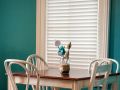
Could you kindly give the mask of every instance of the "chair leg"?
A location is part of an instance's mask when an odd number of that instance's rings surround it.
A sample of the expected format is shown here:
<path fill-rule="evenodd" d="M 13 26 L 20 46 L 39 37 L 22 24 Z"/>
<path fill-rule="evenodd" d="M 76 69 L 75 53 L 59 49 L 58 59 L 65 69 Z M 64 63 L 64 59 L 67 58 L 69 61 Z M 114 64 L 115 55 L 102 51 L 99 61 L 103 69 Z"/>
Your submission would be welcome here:
<path fill-rule="evenodd" d="M 36 86 L 34 85 L 32 85 L 32 89 L 35 90 L 36 90 Z"/>
<path fill-rule="evenodd" d="M 44 86 L 40 86 L 42 87 L 42 90 L 45 90 L 45 87 Z"/>

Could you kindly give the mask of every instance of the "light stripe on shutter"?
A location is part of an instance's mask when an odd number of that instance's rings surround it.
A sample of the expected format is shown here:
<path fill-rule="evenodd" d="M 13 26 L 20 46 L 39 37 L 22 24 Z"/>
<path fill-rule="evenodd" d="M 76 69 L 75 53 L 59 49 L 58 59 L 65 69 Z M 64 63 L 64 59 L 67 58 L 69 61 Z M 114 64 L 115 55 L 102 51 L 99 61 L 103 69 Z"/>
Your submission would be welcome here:
<path fill-rule="evenodd" d="M 70 61 L 71 67 L 76 68 L 88 68 L 91 61 L 90 58 L 93 58 L 98 56 L 98 16 L 98 0 L 47 0 L 46 3 L 46 21 L 47 43 L 47 48 L 46 52 L 47 62 L 51 64 L 59 64 L 60 62 L 60 56 L 57 55 L 57 48 L 54 44 L 54 43 L 56 40 L 60 40 L 62 43 L 66 45 L 70 40 L 72 44 L 72 46 L 70 50 Z"/>

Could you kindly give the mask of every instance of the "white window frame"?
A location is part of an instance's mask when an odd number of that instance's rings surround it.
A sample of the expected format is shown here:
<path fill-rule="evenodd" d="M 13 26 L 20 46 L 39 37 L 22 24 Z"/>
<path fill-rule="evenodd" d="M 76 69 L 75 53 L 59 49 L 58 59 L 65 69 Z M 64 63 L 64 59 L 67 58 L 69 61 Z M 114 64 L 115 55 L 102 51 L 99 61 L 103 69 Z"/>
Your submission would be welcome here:
<path fill-rule="evenodd" d="M 45 51 L 46 47 L 45 42 L 46 44 L 46 28 L 45 24 L 46 20 L 45 21 L 46 15 L 46 3 L 45 1 L 47 0 L 36 0 L 36 54 L 40 55 L 41 56 L 45 59 L 45 53 L 46 53 Z M 100 36 L 101 34 L 104 39 L 100 39 L 102 40 L 100 41 L 102 46 L 102 49 L 98 50 L 100 51 L 100 57 L 105 58 L 103 57 L 107 57 L 108 49 L 108 32 L 109 16 L 109 0 L 99 0 L 99 16 L 100 14 L 99 21 L 99 25 L 98 29 L 102 31 L 99 34 Z"/>

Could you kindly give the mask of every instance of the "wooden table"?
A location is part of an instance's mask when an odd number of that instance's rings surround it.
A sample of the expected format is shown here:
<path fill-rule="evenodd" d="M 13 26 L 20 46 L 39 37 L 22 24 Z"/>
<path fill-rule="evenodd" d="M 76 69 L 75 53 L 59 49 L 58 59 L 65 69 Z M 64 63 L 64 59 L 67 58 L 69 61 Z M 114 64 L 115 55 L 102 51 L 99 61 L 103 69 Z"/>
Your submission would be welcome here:
<path fill-rule="evenodd" d="M 88 70 L 80 69 L 71 69 L 69 75 L 64 75 L 60 74 L 59 69 L 54 69 L 52 68 L 42 73 L 40 73 L 41 75 L 40 81 L 40 85 L 48 86 L 66 88 L 70 88 L 74 90 L 81 90 L 81 88 L 87 87 L 89 83 L 90 77 L 89 72 L 88 74 Z M 118 84 L 120 81 L 117 79 L 120 77 L 120 73 L 114 73 L 110 74 L 108 81 L 108 83 L 112 83 L 112 87 L 113 89 L 111 90 L 118 90 Z M 18 83 L 26 84 L 26 74 L 24 73 L 14 73 L 15 82 Z M 35 85 L 36 81 L 36 76 L 34 75 L 32 75 L 30 80 L 30 84 Z M 12 88 L 9 82 L 9 78 L 8 80 L 8 85 L 9 89 L 7 90 L 12 90 Z M 103 76 L 99 77 L 99 78 L 103 78 L 101 77 Z"/>

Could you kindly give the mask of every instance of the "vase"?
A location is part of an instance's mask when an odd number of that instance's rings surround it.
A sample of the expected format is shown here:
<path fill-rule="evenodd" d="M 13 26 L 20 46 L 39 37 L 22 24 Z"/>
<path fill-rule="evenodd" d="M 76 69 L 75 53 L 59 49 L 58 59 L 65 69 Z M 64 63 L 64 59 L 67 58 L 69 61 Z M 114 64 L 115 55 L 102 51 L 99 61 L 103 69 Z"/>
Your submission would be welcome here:
<path fill-rule="evenodd" d="M 63 74 L 69 74 L 70 68 L 70 64 L 61 64 L 59 68 L 60 69 L 60 73 Z"/>

